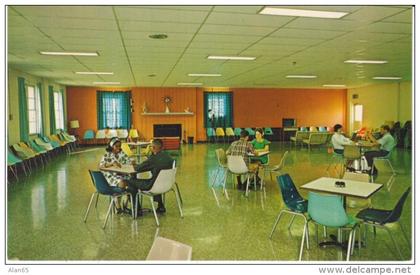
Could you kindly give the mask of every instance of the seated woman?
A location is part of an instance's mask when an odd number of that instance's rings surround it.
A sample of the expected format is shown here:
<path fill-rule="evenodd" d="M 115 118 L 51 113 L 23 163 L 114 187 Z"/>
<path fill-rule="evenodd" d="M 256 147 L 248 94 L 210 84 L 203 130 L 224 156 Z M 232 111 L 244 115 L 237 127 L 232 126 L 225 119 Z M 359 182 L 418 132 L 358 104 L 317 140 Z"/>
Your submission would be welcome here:
<path fill-rule="evenodd" d="M 343 155 L 344 151 L 344 145 L 348 145 L 352 144 L 352 141 L 348 138 L 344 136 L 343 131 L 343 126 L 339 124 L 336 124 L 334 127 L 334 133 L 331 139 L 331 140 L 334 150 L 335 153 Z"/>
<path fill-rule="evenodd" d="M 264 132 L 262 128 L 256 128 L 255 133 L 255 138 L 251 143 L 251 144 L 255 151 L 258 156 L 259 151 L 260 152 L 264 152 L 269 151 L 269 145 L 271 142 L 265 139 L 264 136 Z M 262 164 L 267 164 L 268 162 L 268 155 L 263 155 L 265 156 L 253 157 L 251 160 L 261 165 Z M 258 170 L 256 173 L 257 178 L 257 182 L 261 181 L 260 180 L 258 176 Z"/>
<path fill-rule="evenodd" d="M 135 161 L 131 161 L 127 155 L 121 150 L 121 141 L 117 138 L 112 138 L 108 144 L 105 155 L 102 158 L 99 164 L 100 168 L 105 168 L 115 166 L 120 167 L 124 164 L 135 164 Z M 127 175 L 120 175 L 114 172 L 110 172 L 102 171 L 102 172 L 108 183 L 115 191 L 115 193 L 121 193 L 125 191 L 127 187 L 127 182 L 125 181 L 131 178 Z M 117 214 L 121 214 L 125 213 L 127 214 L 131 214 L 130 210 L 126 208 L 122 209 L 120 200 L 118 200 L 116 204 L 117 210 Z"/>

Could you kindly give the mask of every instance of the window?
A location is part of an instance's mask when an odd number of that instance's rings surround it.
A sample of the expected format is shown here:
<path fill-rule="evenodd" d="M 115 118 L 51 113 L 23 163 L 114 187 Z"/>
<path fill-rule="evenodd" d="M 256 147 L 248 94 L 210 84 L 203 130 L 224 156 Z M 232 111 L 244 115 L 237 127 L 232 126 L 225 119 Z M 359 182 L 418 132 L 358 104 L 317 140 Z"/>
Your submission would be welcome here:
<path fill-rule="evenodd" d="M 28 118 L 29 130 L 29 134 L 37 134 L 41 133 L 42 125 L 42 116 L 40 100 L 40 93 L 39 89 L 34 86 L 27 86 L 27 98 Z"/>
<path fill-rule="evenodd" d="M 204 115 L 205 125 L 206 128 L 227 127 L 231 127 L 233 123 L 232 93 L 225 93 L 205 92 L 205 98 L 204 106 L 207 111 Z"/>
<path fill-rule="evenodd" d="M 102 129 L 109 128 L 114 129 L 121 128 L 126 129 L 130 129 L 131 125 L 131 92 L 110 92 L 98 91 L 97 94 L 98 120 L 98 129 Z"/>
<path fill-rule="evenodd" d="M 354 122 L 358 122 L 361 123 L 363 119 L 363 105 L 357 104 L 355 105 L 354 106 Z"/>
<path fill-rule="evenodd" d="M 64 118 L 63 101 L 63 97 L 62 93 L 58 92 L 54 92 L 54 102 L 55 122 L 55 128 L 58 129 L 64 129 Z"/>

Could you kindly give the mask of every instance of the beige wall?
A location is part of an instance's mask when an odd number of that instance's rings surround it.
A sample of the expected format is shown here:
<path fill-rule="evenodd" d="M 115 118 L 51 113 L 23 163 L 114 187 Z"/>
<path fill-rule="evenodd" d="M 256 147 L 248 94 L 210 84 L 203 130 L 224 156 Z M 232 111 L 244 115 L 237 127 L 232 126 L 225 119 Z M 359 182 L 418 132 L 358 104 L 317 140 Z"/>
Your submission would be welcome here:
<path fill-rule="evenodd" d="M 38 77 L 13 69 L 9 68 L 8 71 L 8 119 L 7 123 L 8 135 L 8 145 L 15 143 L 20 141 L 19 122 L 18 88 L 18 82 L 17 78 L 21 77 L 25 78 L 25 85 L 35 85 L 40 82 L 42 85 L 41 97 L 43 98 L 43 125 L 44 135 L 49 135 L 50 124 L 49 119 L 49 103 L 48 86 L 50 85 L 54 86 L 54 90 L 58 90 L 61 88 L 65 89 L 65 87 L 61 85 L 55 83 L 47 79 Z M 64 92 L 64 106 L 66 106 L 66 97 Z"/>
<path fill-rule="evenodd" d="M 355 104 L 363 104 L 363 127 L 376 128 L 383 124 L 386 121 L 400 121 L 402 125 L 408 120 L 412 120 L 412 91 L 411 82 L 403 82 L 401 83 L 396 83 L 372 85 L 359 88 L 348 89 L 348 108 L 347 115 L 349 128 L 349 132 L 357 129 L 359 125 L 354 125 L 352 118 L 352 109 Z M 354 94 L 358 95 L 358 99 L 353 99 Z"/>

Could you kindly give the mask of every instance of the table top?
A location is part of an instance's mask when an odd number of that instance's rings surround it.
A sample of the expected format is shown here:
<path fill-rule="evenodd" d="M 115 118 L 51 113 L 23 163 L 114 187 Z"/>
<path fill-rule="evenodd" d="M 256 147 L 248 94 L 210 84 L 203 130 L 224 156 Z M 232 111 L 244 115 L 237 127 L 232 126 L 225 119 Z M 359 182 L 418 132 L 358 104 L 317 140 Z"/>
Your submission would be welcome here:
<path fill-rule="evenodd" d="M 368 198 L 380 189 L 382 188 L 383 184 L 372 183 L 350 180 L 336 178 L 322 177 L 315 180 L 305 184 L 300 187 L 300 188 L 309 190 L 313 191 L 317 191 L 347 196 L 362 198 Z M 345 187 L 336 187 L 334 183 L 338 181 L 345 182 Z"/>
<path fill-rule="evenodd" d="M 150 142 L 128 142 L 126 143 L 130 146 L 140 146 L 140 147 L 149 145 L 152 143 Z"/>
<path fill-rule="evenodd" d="M 122 165 L 121 168 L 116 166 L 113 166 L 105 168 L 100 168 L 101 171 L 113 172 L 121 174 L 133 174 L 138 173 L 134 170 L 133 165 Z"/>
<path fill-rule="evenodd" d="M 270 154 L 270 151 L 264 151 L 260 152 L 255 152 L 258 154 L 248 153 L 247 155 L 250 157 L 257 157 L 264 156 Z"/>

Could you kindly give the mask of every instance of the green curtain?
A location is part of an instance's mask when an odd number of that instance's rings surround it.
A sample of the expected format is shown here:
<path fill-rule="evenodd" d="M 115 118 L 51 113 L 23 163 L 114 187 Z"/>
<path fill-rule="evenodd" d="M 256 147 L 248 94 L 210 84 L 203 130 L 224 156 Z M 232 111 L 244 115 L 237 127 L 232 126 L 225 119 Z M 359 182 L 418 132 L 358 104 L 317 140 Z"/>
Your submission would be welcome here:
<path fill-rule="evenodd" d="M 131 92 L 115 92 L 97 91 L 97 113 L 98 129 L 104 129 L 108 127 L 112 129 L 122 128 L 125 129 L 130 129 L 131 123 Z"/>
<path fill-rule="evenodd" d="M 18 77 L 18 89 L 19 111 L 19 118 L 20 138 L 23 142 L 24 141 L 29 139 L 29 124 L 28 120 L 27 103 L 27 97 L 25 83 L 25 79 L 21 77 Z"/>
<path fill-rule="evenodd" d="M 40 125 L 40 134 L 41 136 L 44 135 L 44 126 L 43 128 L 44 122 L 43 120 L 44 116 L 44 112 L 43 114 L 44 108 L 44 102 L 43 98 L 42 85 L 41 83 L 37 83 L 37 87 L 39 94 L 40 104 L 40 108 L 41 120 L 39 121 Z"/>
<path fill-rule="evenodd" d="M 61 87 L 60 91 L 62 99 L 62 103 L 63 117 L 63 121 L 64 129 L 63 129 L 66 133 L 67 131 L 67 114 L 64 104 L 64 98 L 65 100 L 64 93 L 64 89 L 62 88 Z"/>
<path fill-rule="evenodd" d="M 54 99 L 54 95 L 53 86 L 48 86 L 49 96 L 49 105 L 50 123 L 50 134 L 55 134 L 56 130 L 55 120 L 55 116 Z"/>
<path fill-rule="evenodd" d="M 224 128 L 229 127 L 233 127 L 233 97 L 231 92 L 205 92 L 204 95 L 204 124 L 206 128 L 211 128 L 222 127 Z"/>

